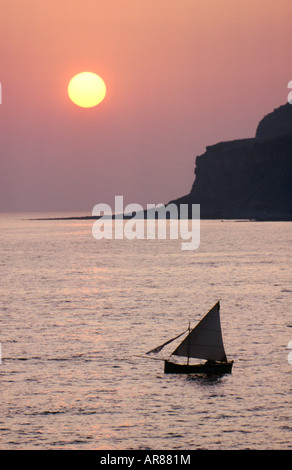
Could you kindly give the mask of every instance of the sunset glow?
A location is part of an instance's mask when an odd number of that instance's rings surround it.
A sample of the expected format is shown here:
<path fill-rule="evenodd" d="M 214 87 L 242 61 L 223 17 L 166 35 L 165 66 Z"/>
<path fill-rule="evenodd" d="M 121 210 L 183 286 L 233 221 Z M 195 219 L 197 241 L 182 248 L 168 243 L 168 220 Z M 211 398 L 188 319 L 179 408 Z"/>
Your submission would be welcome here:
<path fill-rule="evenodd" d="M 68 94 L 72 102 L 81 107 L 88 108 L 93 107 L 97 105 L 102 102 L 105 97 L 106 93 L 106 87 L 104 82 L 101 77 L 91 72 L 83 72 L 74 76 L 70 81 L 68 87 Z"/>
<path fill-rule="evenodd" d="M 49 0 L 5 2 L 0 15 L 1 37 L 0 45 L 2 93 L 0 139 L 1 144 L 0 205 L 2 211 L 87 211 L 100 201 L 113 206 L 115 194 L 124 196 L 126 205 L 133 201 L 145 206 L 149 203 L 169 201 L 188 193 L 194 181 L 195 158 L 204 153 L 207 146 L 223 141 L 253 137 L 260 119 L 272 110 L 285 103 L 292 88 L 286 88 L 292 77 L 290 60 L 292 0 L 236 0 L 186 0 L 179 2 L 164 0 L 149 2 L 102 0 Z M 82 81 L 74 92 L 70 89 L 83 71 L 97 74 L 103 80 L 101 96 L 96 97 L 94 90 L 85 98 L 86 82 Z"/>

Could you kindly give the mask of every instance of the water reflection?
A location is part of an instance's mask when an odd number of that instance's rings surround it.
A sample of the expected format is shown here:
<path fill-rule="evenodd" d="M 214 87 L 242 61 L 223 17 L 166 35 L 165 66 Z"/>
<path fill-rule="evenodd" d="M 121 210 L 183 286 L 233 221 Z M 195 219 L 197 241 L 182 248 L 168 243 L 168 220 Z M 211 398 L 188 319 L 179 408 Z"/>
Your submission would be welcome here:
<path fill-rule="evenodd" d="M 220 374 L 222 375 L 216 374 L 200 374 L 191 374 L 187 375 L 186 380 L 189 382 L 194 382 L 199 385 L 201 386 L 205 386 L 216 385 L 221 384 L 222 381 L 225 375 L 226 374 Z"/>

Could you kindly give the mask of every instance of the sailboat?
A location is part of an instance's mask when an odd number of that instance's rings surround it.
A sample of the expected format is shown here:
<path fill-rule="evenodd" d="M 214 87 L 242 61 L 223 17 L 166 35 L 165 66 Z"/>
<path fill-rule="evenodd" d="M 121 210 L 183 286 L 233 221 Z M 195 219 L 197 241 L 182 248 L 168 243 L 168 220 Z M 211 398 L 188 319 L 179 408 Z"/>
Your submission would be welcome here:
<path fill-rule="evenodd" d="M 164 373 L 179 373 L 188 374 L 193 373 L 220 374 L 231 373 L 233 361 L 228 361 L 225 352 L 223 342 L 220 320 L 220 301 L 218 301 L 192 330 L 189 325 L 187 330 L 157 347 L 147 352 L 146 354 L 155 354 L 161 351 L 165 346 L 178 338 L 187 332 L 188 334 L 170 356 L 187 357 L 187 363 L 177 363 L 170 360 L 164 360 Z M 202 359 L 207 361 L 203 363 L 193 364 L 189 363 L 191 358 Z"/>

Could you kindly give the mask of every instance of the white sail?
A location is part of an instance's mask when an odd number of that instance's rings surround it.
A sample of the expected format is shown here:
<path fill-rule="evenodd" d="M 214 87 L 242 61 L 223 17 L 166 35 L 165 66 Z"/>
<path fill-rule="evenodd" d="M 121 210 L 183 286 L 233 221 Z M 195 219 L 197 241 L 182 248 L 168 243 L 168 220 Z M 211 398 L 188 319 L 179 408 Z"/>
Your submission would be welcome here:
<path fill-rule="evenodd" d="M 227 361 L 223 343 L 219 312 L 220 306 L 218 301 L 214 306 L 197 325 L 174 351 L 171 355 L 190 357 L 218 361 Z"/>

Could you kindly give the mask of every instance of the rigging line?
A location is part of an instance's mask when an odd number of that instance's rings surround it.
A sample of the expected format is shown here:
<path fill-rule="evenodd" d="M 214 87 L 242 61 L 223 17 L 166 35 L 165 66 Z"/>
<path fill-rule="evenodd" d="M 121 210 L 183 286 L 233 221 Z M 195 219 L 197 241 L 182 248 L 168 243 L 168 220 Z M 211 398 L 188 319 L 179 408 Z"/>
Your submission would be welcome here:
<path fill-rule="evenodd" d="M 148 356 L 137 355 L 133 355 L 134 357 L 147 358 L 145 359 L 158 360 L 163 361 L 166 359 L 154 357 Z"/>

